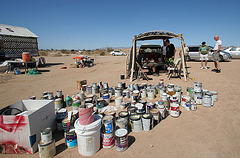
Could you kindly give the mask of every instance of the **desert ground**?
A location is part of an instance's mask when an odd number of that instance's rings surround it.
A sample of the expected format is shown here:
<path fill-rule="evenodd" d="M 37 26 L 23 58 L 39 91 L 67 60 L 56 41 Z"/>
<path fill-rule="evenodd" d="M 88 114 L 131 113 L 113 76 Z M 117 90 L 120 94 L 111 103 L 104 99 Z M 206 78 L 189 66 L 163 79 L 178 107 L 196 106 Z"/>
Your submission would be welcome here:
<path fill-rule="evenodd" d="M 126 157 L 130 158 L 143 157 L 183 157 L 220 158 L 224 158 L 228 157 L 232 158 L 239 157 L 240 153 L 240 108 L 239 103 L 240 89 L 240 60 L 233 60 L 229 62 L 221 62 L 222 73 L 217 73 L 210 71 L 213 67 L 213 62 L 208 63 L 209 70 L 200 70 L 200 62 L 187 62 L 189 74 L 195 80 L 189 79 L 186 83 L 183 79 L 173 78 L 168 81 L 166 73 L 160 73 L 159 77 L 153 76 L 148 76 L 154 79 L 149 81 L 143 80 L 133 82 L 141 83 L 158 84 L 160 78 L 164 78 L 164 85 L 171 83 L 182 87 L 183 95 L 186 95 L 186 87 L 193 87 L 195 81 L 203 83 L 203 89 L 213 90 L 218 92 L 218 101 L 214 103 L 214 107 L 206 108 L 199 104 L 196 111 L 186 111 L 180 106 L 181 114 L 177 119 L 169 116 L 150 131 L 143 131 L 139 133 L 130 132 L 129 137 L 129 147 L 126 151 L 122 152 L 117 151 L 114 147 L 110 149 L 101 148 L 96 154 L 90 157 L 103 158 L 110 157 L 121 158 Z M 8 74 L 0 74 L 0 91 L 1 99 L 0 108 L 3 108 L 18 101 L 27 99 L 33 95 L 40 99 L 43 91 L 53 92 L 55 96 L 57 90 L 62 90 L 64 95 L 75 95 L 81 91 L 77 89 L 77 80 L 82 80 L 86 79 L 89 85 L 97 81 L 108 82 L 109 86 L 117 86 L 118 81 L 125 82 L 129 85 L 129 79 L 125 80 L 120 80 L 120 75 L 126 73 L 126 56 L 91 56 L 95 61 L 95 66 L 87 68 L 70 68 L 70 64 L 74 63 L 73 57 L 77 54 L 58 57 L 45 57 L 47 63 L 47 67 L 37 68 L 41 73 L 40 75 L 30 76 L 23 74 L 18 75 Z M 63 133 L 60 137 L 56 138 L 56 145 L 57 153 L 55 157 L 61 157 L 65 158 L 72 157 L 84 157 L 79 154 L 78 148 L 68 149 L 64 146 Z M 0 154 L 0 157 L 12 158 L 29 157 L 40 157 L 38 152 L 32 155 L 22 155 Z M 66 65 L 67 69 L 60 69 Z M 114 106 L 114 101 L 110 104 Z M 158 97 L 154 101 L 160 99 Z"/>

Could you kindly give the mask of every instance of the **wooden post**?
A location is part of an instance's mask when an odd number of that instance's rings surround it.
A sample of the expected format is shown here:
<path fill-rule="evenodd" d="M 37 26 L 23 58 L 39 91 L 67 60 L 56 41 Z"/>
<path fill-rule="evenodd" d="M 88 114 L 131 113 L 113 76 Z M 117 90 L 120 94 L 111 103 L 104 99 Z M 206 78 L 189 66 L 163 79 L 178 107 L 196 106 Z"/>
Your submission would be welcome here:
<path fill-rule="evenodd" d="M 134 36 L 133 41 L 133 50 L 132 63 L 131 71 L 130 82 L 134 81 L 133 80 L 133 76 L 135 69 L 135 62 L 136 58 L 135 60 L 136 56 L 136 36 Z"/>
<path fill-rule="evenodd" d="M 181 44 L 182 48 L 181 55 L 182 62 L 184 77 L 185 81 L 187 81 L 186 74 L 186 70 L 184 58 L 184 40 L 182 35 L 181 38 Z"/>

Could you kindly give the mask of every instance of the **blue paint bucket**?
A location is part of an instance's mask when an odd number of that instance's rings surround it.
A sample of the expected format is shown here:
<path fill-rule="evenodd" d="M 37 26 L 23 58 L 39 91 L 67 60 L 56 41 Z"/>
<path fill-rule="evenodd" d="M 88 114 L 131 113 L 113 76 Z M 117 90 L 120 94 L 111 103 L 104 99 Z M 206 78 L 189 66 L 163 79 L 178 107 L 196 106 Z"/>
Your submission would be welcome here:
<path fill-rule="evenodd" d="M 21 73 L 19 69 L 17 68 L 14 69 L 14 74 L 17 75 Z"/>
<path fill-rule="evenodd" d="M 66 133 L 66 140 L 67 146 L 68 148 L 72 148 L 76 147 L 78 143 L 77 142 L 77 136 L 75 132 L 75 129 L 71 129 L 70 131 Z"/>

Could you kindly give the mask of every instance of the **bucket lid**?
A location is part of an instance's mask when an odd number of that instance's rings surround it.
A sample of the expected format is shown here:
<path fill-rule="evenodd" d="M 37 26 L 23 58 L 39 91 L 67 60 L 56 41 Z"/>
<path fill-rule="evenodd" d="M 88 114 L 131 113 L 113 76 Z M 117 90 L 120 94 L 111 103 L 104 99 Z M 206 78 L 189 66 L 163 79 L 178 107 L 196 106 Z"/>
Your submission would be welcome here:
<path fill-rule="evenodd" d="M 132 115 L 131 114 L 130 119 L 135 121 L 137 120 L 140 120 L 141 118 L 141 116 L 139 115 Z"/>
<path fill-rule="evenodd" d="M 127 135 L 128 131 L 126 129 L 122 128 L 118 129 L 117 129 L 115 133 L 115 136 L 120 137 Z"/>
<path fill-rule="evenodd" d="M 219 93 L 215 91 L 210 91 L 210 93 L 214 94 L 212 95 L 217 95 Z"/>
<path fill-rule="evenodd" d="M 137 109 L 142 109 L 143 108 L 143 104 L 142 103 L 138 103 L 134 105 L 136 106 L 135 107 L 139 108 Z"/>
<path fill-rule="evenodd" d="M 119 124 L 126 124 L 128 120 L 126 119 L 128 118 L 119 118 L 115 121 Z"/>
<path fill-rule="evenodd" d="M 155 114 L 159 112 L 157 109 L 150 109 L 150 113 Z"/>
<path fill-rule="evenodd" d="M 118 117 L 128 117 L 128 112 L 126 111 L 122 111 L 121 112 L 120 111 L 118 115 L 120 116 Z"/>
<path fill-rule="evenodd" d="M 56 112 L 59 113 L 66 113 L 67 111 L 67 109 L 65 108 L 61 108 L 61 109 Z"/>
<path fill-rule="evenodd" d="M 170 106 L 173 107 L 179 107 L 179 104 L 175 103 L 171 103 Z"/>
<path fill-rule="evenodd" d="M 110 115 L 107 115 L 103 117 L 103 122 L 109 120 L 113 120 L 114 117 Z"/>
<path fill-rule="evenodd" d="M 150 119 L 154 116 L 150 113 L 146 114 L 145 113 L 142 117 L 145 119 Z"/>
<path fill-rule="evenodd" d="M 91 124 L 85 125 L 81 125 L 79 122 L 79 118 L 75 121 L 74 125 L 75 129 L 75 132 L 77 133 L 80 131 L 78 130 L 83 131 L 91 131 L 97 127 L 99 127 L 97 126 L 101 127 L 101 122 L 102 118 L 101 115 L 94 114 L 94 120 Z"/>

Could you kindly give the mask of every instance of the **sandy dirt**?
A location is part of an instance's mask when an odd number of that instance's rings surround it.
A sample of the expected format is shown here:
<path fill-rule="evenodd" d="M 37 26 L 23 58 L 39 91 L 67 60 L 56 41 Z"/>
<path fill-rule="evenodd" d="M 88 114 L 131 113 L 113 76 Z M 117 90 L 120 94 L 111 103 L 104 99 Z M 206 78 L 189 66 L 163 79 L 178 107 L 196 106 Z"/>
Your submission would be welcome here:
<path fill-rule="evenodd" d="M 214 103 L 214 107 L 208 108 L 199 105 L 197 111 L 186 111 L 180 106 L 181 114 L 177 119 L 169 116 L 148 132 L 135 133 L 131 132 L 129 135 L 130 142 L 127 150 L 123 152 L 116 151 L 115 147 L 108 149 L 100 149 L 93 157 L 99 158 L 104 157 L 113 157 L 117 158 L 127 157 L 131 158 L 140 157 L 209 157 L 213 158 L 216 157 L 239 157 L 240 153 L 240 113 L 239 98 L 240 94 L 239 90 L 240 86 L 240 60 L 233 60 L 230 62 L 221 62 L 221 66 L 222 72 L 218 74 L 210 71 L 213 67 L 213 62 L 208 62 L 209 70 L 200 70 L 200 62 L 188 62 L 190 75 L 196 79 L 185 82 L 183 78 L 181 80 L 176 78 L 168 80 L 166 73 L 161 73 L 159 77 L 151 76 L 154 79 L 148 82 L 144 80 L 134 81 L 140 83 L 157 84 L 160 78 L 164 78 L 165 85 L 172 83 L 182 87 L 184 96 L 186 93 L 186 87 L 193 87 L 195 81 L 203 83 L 203 89 L 213 90 L 218 92 L 218 101 Z M 65 97 L 68 93 L 71 97 L 81 90 L 77 90 L 77 80 L 87 80 L 89 85 L 99 81 L 108 82 L 109 86 L 116 86 L 119 81 L 125 82 L 129 86 L 129 80 L 120 80 L 120 74 L 125 74 L 126 66 L 126 57 L 116 56 L 95 56 L 95 65 L 90 68 L 70 68 L 70 64 L 74 63 L 73 57 L 77 55 L 72 55 L 63 57 L 46 57 L 48 67 L 39 68 L 42 74 L 35 76 L 28 76 L 24 74 L 19 75 L 7 74 L 0 74 L 0 90 L 1 100 L 0 109 L 20 100 L 28 99 L 32 94 L 39 99 L 44 91 L 53 92 L 55 96 L 57 90 L 62 90 Z M 64 143 L 63 134 L 54 134 L 56 141 L 56 146 L 57 152 L 56 157 L 83 157 L 79 153 L 77 148 L 71 149 L 65 148 Z M 38 152 L 32 155 L 5 155 L 1 154 L 0 157 L 40 157 Z M 66 65 L 67 69 L 60 69 Z M 159 95 L 158 97 L 154 101 L 159 99 Z"/>

